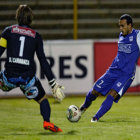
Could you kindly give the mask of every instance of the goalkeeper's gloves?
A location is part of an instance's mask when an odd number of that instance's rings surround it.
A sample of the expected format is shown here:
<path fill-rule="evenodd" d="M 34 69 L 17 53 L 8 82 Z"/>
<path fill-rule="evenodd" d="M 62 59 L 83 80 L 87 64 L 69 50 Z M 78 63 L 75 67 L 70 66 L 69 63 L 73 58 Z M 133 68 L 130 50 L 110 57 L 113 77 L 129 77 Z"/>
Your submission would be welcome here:
<path fill-rule="evenodd" d="M 53 97 L 59 102 L 61 102 L 65 97 L 64 92 L 63 94 L 64 87 L 58 84 L 55 80 L 56 79 L 51 79 L 53 80 L 49 81 L 49 83 L 52 89 Z"/>

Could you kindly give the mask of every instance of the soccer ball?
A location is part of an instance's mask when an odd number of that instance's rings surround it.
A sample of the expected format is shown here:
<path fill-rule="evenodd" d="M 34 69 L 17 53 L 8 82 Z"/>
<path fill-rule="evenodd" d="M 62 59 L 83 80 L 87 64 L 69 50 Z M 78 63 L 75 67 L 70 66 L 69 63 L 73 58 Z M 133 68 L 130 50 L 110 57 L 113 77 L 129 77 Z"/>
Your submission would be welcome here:
<path fill-rule="evenodd" d="M 80 120 L 81 116 L 81 111 L 78 109 L 80 108 L 75 105 L 70 105 L 67 110 L 67 114 L 66 112 L 67 116 L 67 119 L 71 122 L 78 122 Z"/>

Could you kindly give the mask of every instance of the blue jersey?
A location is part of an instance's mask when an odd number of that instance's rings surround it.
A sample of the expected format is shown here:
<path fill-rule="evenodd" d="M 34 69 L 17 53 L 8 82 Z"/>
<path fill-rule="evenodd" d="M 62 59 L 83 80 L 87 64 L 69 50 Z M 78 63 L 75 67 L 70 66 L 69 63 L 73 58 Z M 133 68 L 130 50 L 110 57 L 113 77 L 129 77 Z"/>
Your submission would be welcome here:
<path fill-rule="evenodd" d="M 121 35 L 123 34 L 121 32 L 119 36 L 118 47 L 118 51 L 117 55 L 114 60 L 110 67 L 109 68 L 108 72 L 114 72 L 119 74 L 120 73 L 124 73 L 130 75 L 130 74 L 134 74 L 136 69 L 136 64 L 139 56 L 140 48 L 140 34 L 139 30 L 137 30 L 133 29 L 131 33 L 125 36 Z"/>
<path fill-rule="evenodd" d="M 134 79 L 135 72 L 137 60 L 138 60 L 140 50 L 139 45 L 140 47 L 140 32 L 137 30 L 133 29 L 131 33 L 125 36 L 122 35 L 122 33 L 120 33 L 118 44 L 118 52 L 113 62 L 105 74 L 98 79 L 95 83 L 93 87 L 93 89 L 105 96 L 111 89 L 114 89 L 120 96 L 120 97 L 124 95 L 124 94 L 130 86 Z M 119 98 L 118 99 L 114 102 L 118 102 Z"/>

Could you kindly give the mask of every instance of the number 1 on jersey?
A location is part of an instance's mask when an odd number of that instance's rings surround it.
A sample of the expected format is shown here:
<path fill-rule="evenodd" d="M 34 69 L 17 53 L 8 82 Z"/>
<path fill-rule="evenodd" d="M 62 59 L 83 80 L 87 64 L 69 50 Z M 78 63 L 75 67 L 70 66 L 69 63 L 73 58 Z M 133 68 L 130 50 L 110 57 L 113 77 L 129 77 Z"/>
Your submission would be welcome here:
<path fill-rule="evenodd" d="M 22 57 L 23 55 L 24 45 L 25 41 L 25 37 L 23 36 L 22 35 L 19 39 L 21 42 L 20 47 L 19 56 Z"/>

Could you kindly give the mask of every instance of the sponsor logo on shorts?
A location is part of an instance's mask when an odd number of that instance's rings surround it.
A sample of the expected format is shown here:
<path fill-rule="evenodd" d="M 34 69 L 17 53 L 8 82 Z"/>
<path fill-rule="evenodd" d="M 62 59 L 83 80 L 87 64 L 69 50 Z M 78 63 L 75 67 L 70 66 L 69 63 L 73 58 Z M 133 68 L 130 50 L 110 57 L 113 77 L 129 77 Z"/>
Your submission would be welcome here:
<path fill-rule="evenodd" d="M 123 84 L 120 82 L 119 82 L 117 83 L 117 87 L 119 87 Z"/>

